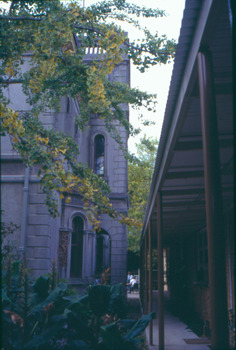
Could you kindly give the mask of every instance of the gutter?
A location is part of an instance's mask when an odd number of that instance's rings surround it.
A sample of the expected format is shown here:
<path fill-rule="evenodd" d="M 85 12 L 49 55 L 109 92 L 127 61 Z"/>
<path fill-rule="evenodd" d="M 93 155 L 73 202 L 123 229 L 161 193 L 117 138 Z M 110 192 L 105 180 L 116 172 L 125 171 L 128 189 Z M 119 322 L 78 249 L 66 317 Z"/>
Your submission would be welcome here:
<path fill-rule="evenodd" d="M 20 245 L 20 258 L 23 259 L 25 252 L 26 238 L 27 232 L 27 228 L 28 208 L 28 201 L 29 183 L 30 171 L 30 167 L 26 166 L 25 171 L 24 183 L 23 194 L 23 201 L 22 220 L 21 238 Z"/>

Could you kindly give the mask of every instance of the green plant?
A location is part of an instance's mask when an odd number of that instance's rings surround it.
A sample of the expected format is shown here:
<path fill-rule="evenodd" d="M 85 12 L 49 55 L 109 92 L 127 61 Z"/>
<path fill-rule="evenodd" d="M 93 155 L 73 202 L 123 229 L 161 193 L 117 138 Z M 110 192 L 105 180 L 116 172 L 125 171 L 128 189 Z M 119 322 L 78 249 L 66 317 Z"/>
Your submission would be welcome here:
<path fill-rule="evenodd" d="M 100 284 L 107 285 L 111 284 L 110 283 L 111 274 L 111 270 L 109 266 L 106 270 L 105 268 L 105 271 L 100 274 Z"/>
<path fill-rule="evenodd" d="M 1 243 L 1 258 L 2 270 L 8 273 L 8 277 L 10 278 L 12 265 L 12 262 L 17 260 L 19 257 L 19 252 L 16 248 L 16 244 L 14 240 L 14 233 L 18 231 L 21 227 L 12 222 L 8 222 L 2 221 L 1 224 L 1 233 L 0 237 Z M 0 210 L 0 214 L 2 218 L 4 214 L 4 211 Z"/>
<path fill-rule="evenodd" d="M 138 343 L 137 338 L 147 325 L 150 320 L 154 317 L 154 313 L 142 317 L 139 321 L 120 319 L 119 310 L 122 300 L 122 289 L 120 284 L 112 286 L 104 285 L 89 286 L 87 295 L 71 295 L 69 291 L 67 283 L 60 283 L 51 291 L 51 287 L 50 276 L 41 276 L 34 282 L 30 279 L 28 269 L 27 271 L 24 261 L 16 264 L 12 278 L 11 289 L 7 291 L 6 284 L 4 280 L 2 295 L 2 310 L 3 349 L 16 350 L 28 349 L 32 350 L 53 349 L 90 349 L 95 350 L 99 349 L 108 350 L 117 349 L 122 346 L 125 349 L 134 349 Z"/>
<path fill-rule="evenodd" d="M 50 291 L 53 291 L 58 283 L 58 274 L 56 268 L 56 262 L 55 258 L 54 258 L 51 265 L 51 269 L 49 275 L 49 279 L 50 283 L 49 287 Z"/>

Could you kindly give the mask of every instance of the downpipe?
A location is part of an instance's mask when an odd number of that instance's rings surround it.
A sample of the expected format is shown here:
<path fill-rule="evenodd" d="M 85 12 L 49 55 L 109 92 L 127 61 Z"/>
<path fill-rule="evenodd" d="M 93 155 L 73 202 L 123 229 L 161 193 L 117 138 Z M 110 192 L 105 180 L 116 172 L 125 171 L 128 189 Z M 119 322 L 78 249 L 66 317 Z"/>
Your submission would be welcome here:
<path fill-rule="evenodd" d="M 26 166 L 25 171 L 24 183 L 23 192 L 23 200 L 22 219 L 22 225 L 21 234 L 20 249 L 19 247 L 20 253 L 20 258 L 22 259 L 24 258 L 26 242 L 27 228 L 28 208 L 28 199 L 29 187 L 30 167 Z"/>

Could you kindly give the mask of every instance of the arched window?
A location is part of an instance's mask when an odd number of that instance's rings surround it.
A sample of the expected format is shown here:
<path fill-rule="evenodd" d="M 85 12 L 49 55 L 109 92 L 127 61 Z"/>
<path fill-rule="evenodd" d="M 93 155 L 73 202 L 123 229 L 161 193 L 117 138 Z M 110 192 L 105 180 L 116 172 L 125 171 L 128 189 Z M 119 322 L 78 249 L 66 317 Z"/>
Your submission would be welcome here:
<path fill-rule="evenodd" d="M 94 170 L 97 175 L 99 175 L 103 176 L 104 174 L 104 166 L 105 160 L 104 162 L 105 148 L 105 140 L 104 136 L 99 134 L 95 137 L 94 154 Z"/>
<path fill-rule="evenodd" d="M 96 273 L 98 274 L 102 273 L 106 269 L 111 266 L 111 241 L 110 236 L 105 230 L 101 229 L 100 231 L 96 233 Z"/>
<path fill-rule="evenodd" d="M 100 274 L 101 273 L 104 271 L 104 239 L 103 235 L 97 235 L 96 244 L 96 273 Z"/>
<path fill-rule="evenodd" d="M 70 277 L 82 277 L 82 271 L 83 251 L 83 233 L 84 225 L 83 220 L 80 216 L 73 218 L 73 222 L 72 227 L 73 225 L 71 244 L 71 256 L 70 273 Z"/>

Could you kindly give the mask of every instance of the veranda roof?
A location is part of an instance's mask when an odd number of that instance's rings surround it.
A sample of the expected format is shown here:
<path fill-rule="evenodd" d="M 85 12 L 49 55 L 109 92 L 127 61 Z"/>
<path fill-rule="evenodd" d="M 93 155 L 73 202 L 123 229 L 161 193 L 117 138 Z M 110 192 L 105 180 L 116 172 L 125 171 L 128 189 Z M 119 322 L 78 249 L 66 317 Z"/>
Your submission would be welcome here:
<path fill-rule="evenodd" d="M 156 199 L 158 190 L 162 192 L 164 245 L 168 245 L 168 241 L 179 234 L 183 235 L 199 231 L 206 226 L 204 174 L 201 121 L 197 65 L 197 55 L 200 49 L 208 48 L 212 54 L 213 60 L 214 77 L 220 151 L 220 158 L 223 204 L 224 212 L 232 205 L 233 199 L 233 110 L 232 83 L 232 46 L 230 14 L 224 1 L 211 1 L 187 0 L 180 34 L 165 113 L 161 136 L 158 149 L 155 167 L 148 200 L 140 245 L 148 229 L 148 223 L 151 222 L 152 232 L 156 232 L 157 215 L 156 210 Z M 154 246 L 156 243 L 156 233 L 152 238 Z"/>

